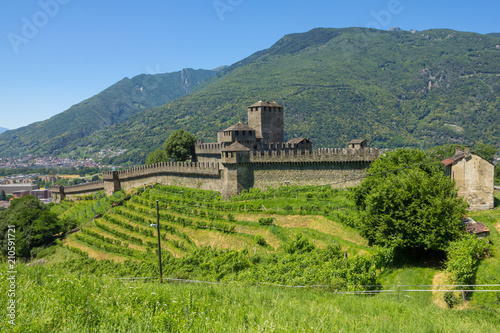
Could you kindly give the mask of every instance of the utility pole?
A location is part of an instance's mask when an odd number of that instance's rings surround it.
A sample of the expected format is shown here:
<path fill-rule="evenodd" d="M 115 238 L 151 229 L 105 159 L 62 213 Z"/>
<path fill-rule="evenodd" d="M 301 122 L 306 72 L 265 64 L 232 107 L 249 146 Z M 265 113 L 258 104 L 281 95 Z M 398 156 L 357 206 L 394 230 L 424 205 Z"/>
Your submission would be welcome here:
<path fill-rule="evenodd" d="M 159 207 L 159 203 L 157 199 L 156 202 L 157 223 L 156 225 L 157 229 L 158 249 L 159 270 L 159 275 L 160 283 L 164 282 L 163 281 L 162 276 L 162 268 L 161 253 L 161 249 L 160 230 L 160 226 Z"/>

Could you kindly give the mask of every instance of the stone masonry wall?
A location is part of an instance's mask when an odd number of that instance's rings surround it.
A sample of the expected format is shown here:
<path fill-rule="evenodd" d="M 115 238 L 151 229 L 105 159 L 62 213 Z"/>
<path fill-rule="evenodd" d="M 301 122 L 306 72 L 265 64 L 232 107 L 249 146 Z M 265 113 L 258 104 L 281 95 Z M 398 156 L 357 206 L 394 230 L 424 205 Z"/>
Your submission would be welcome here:
<path fill-rule="evenodd" d="M 350 187 L 358 185 L 361 181 L 370 163 L 366 162 L 328 162 L 323 162 L 285 163 L 266 163 L 253 165 L 253 178 L 254 180 L 253 187 L 265 189 L 269 186 L 276 187 L 286 185 L 330 185 L 334 187 Z"/>
<path fill-rule="evenodd" d="M 156 183 L 218 191 L 225 197 L 235 195 L 246 189 L 253 187 L 262 188 L 282 186 L 286 184 L 293 185 L 325 185 L 329 184 L 336 187 L 348 187 L 357 185 L 360 181 L 370 163 L 378 157 L 378 149 L 338 149 L 332 148 L 316 150 L 312 154 L 308 151 L 229 152 L 230 156 L 224 156 L 220 163 L 204 162 L 184 163 L 166 162 L 125 170 L 103 173 L 103 181 L 93 183 L 67 187 L 55 188 L 53 192 L 60 199 L 65 196 L 71 198 L 78 196 L 90 194 L 104 189 L 107 196 L 118 190 L 126 190 Z"/>
<path fill-rule="evenodd" d="M 55 202 L 59 202 L 61 200 L 65 198 L 70 199 L 74 199 L 80 196 L 84 196 L 104 190 L 105 184 L 104 186 L 104 181 L 98 181 L 82 184 L 70 186 L 54 186 L 52 189 L 52 196 Z"/>
<path fill-rule="evenodd" d="M 470 205 L 469 210 L 486 210 L 494 208 L 494 165 L 474 154 L 473 154 L 468 158 L 463 158 L 457 162 L 452 167 L 452 178 L 455 180 L 458 191 L 458 195 L 464 197 Z"/>
<path fill-rule="evenodd" d="M 186 187 L 222 191 L 222 182 L 218 163 L 187 163 L 165 162 L 131 169 L 118 171 L 114 175 L 118 180 L 120 189 L 125 191 L 134 188 L 156 183 L 160 183 L 166 185 L 185 186 Z M 113 182 L 113 172 L 107 172 L 102 174 L 105 182 Z M 111 186 L 105 190 L 107 195 L 111 195 L 113 190 Z"/>

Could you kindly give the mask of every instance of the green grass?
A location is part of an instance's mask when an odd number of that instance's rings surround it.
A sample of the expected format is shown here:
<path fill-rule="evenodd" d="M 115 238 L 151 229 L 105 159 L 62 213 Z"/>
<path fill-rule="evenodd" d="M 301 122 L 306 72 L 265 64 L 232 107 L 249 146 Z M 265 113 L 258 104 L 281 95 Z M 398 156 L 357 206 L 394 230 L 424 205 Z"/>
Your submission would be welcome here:
<path fill-rule="evenodd" d="M 156 198 L 161 198 L 161 226 L 173 228 L 170 233 L 162 230 L 163 236 L 186 244 L 186 250 L 178 251 L 170 243 L 164 242 L 164 247 L 177 252 L 163 255 L 163 277 L 216 281 L 221 284 L 160 284 L 151 282 L 133 282 L 116 279 L 120 277 L 158 277 L 157 256 L 152 252 L 143 258 L 105 251 L 103 247 L 79 242 L 72 233 L 67 239 L 69 244 L 85 250 L 92 256 L 116 261 L 85 259 L 61 246 L 42 252 L 47 262 L 44 266 L 18 266 L 17 284 L 18 320 L 13 332 L 62 332 L 211 332 L 496 332 L 500 326 L 500 293 L 475 293 L 467 307 L 450 310 L 442 307 L 442 293 L 404 291 L 408 289 L 433 289 L 414 285 L 433 285 L 444 281 L 442 267 L 405 266 L 374 271 L 372 262 L 377 251 L 367 245 L 354 228 L 342 224 L 338 217 L 356 216 L 349 208 L 352 204 L 346 191 L 306 188 L 292 192 L 287 188 L 274 192 L 253 191 L 229 202 L 221 202 L 217 193 L 187 189 L 157 186 L 141 193 L 123 206 L 108 210 L 107 214 L 129 224 L 134 229 L 117 227 L 120 232 L 153 242 L 157 234 L 146 236 L 135 227 L 149 230 L 149 223 L 156 221 L 152 213 Z M 470 213 L 475 220 L 485 223 L 490 228 L 493 258 L 482 259 L 476 274 L 476 283 L 500 283 L 496 243 L 500 244 L 500 210 Z M 283 252 L 282 245 L 294 238 L 300 233 L 317 248 L 311 252 L 291 255 Z M 205 229 L 166 220 L 166 212 L 173 217 L 235 226 L 235 232 Z M 363 285 L 378 285 L 385 290 L 395 290 L 400 292 L 368 296 L 334 294 L 332 290 L 352 290 L 371 289 Z M 313 208 L 307 196 L 338 204 L 343 207 L 324 217 L 324 210 L 300 211 L 300 207 Z M 91 201 L 82 203 L 66 203 L 58 209 L 58 214 L 83 212 L 96 203 Z M 257 202 L 269 199 L 280 206 L 284 203 L 293 207 L 293 211 L 259 211 Z M 132 242 L 98 228 L 88 221 L 85 227 L 106 237 L 120 240 L 123 244 Z M 300 286 L 313 284 L 328 285 L 328 288 L 288 288 L 272 287 L 264 283 Z M 333 243 L 341 246 L 340 255 L 335 258 L 320 250 Z M 259 226 L 258 219 L 264 217 L 275 217 L 275 226 Z M 6 294 L 5 268 L 0 273 L 0 293 Z M 258 235 L 273 245 L 267 247 L 256 245 L 254 239 Z M 10 331 L 5 321 L 0 321 L 0 331 Z M 110 227 L 116 226 L 103 218 L 97 220 Z M 193 244 L 214 244 L 211 249 Z M 123 212 L 134 213 L 129 220 Z M 348 253 L 348 259 L 342 259 L 343 251 Z M 0 306 L 4 307 L 6 301 L 2 296 Z M 236 218 L 229 222 L 229 213 Z"/>
<path fill-rule="evenodd" d="M 500 312 L 491 310 L 479 309 L 458 311 L 441 309 L 431 304 L 425 304 L 412 298 L 402 297 L 398 300 L 395 295 L 364 296 L 334 294 L 323 289 L 288 289 L 240 284 L 227 284 L 221 285 L 132 282 L 107 277 L 73 273 L 42 266 L 28 267 L 22 264 L 17 266 L 16 295 L 16 326 L 10 326 L 4 318 L 0 321 L 0 331 L 5 332 L 234 332 L 497 332 L 500 325 Z M 4 296 L 8 290 L 5 278 L 6 265 L 1 265 L 0 291 Z M 0 306 L 5 310 L 7 298 L 1 297 Z"/>
<path fill-rule="evenodd" d="M 498 245 L 500 245 L 500 209 L 497 207 L 496 209 L 491 211 L 472 212 L 469 214 L 475 221 L 484 223 L 490 230 L 490 249 L 492 256 L 481 260 L 476 274 L 476 284 L 500 284 L 500 254 L 498 250 Z M 472 299 L 474 303 L 484 305 L 500 308 L 500 293 L 474 293 Z M 500 287 L 494 287 L 488 288 L 484 287 L 483 289 L 495 289 L 499 291 Z M 496 196 L 500 198 L 500 193 L 496 192 Z"/>

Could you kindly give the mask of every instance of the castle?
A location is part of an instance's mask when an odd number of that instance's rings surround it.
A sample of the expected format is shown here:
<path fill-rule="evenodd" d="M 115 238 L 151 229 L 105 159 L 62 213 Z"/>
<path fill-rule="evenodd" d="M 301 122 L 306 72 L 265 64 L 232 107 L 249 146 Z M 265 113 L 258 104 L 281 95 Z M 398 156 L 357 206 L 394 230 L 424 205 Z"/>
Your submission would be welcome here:
<path fill-rule="evenodd" d="M 260 101 L 248 107 L 248 125 L 241 122 L 217 133 L 217 143 L 196 143 L 193 162 L 165 162 L 120 171 L 104 172 L 102 181 L 66 187 L 53 187 L 53 196 L 55 201 L 87 195 L 102 190 L 108 195 L 120 190 L 126 190 L 156 183 L 219 191 L 226 198 L 238 194 L 253 187 L 265 189 L 285 185 L 330 185 L 336 187 L 350 187 L 358 184 L 371 162 L 380 156 L 378 149 L 368 148 L 365 140 L 352 140 L 346 148 L 322 148 L 314 150 L 310 138 L 295 138 L 284 142 L 284 108 L 274 102 Z"/>

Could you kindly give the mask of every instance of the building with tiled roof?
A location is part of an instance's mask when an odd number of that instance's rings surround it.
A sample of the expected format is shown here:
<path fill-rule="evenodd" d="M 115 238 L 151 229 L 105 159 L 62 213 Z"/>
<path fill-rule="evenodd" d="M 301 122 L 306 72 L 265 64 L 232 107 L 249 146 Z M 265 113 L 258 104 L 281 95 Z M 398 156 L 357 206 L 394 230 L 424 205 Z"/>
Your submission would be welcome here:
<path fill-rule="evenodd" d="M 465 198 L 469 205 L 469 210 L 486 210 L 494 208 L 494 165 L 480 156 L 470 151 L 468 146 L 463 151 L 457 147 L 455 154 L 451 157 L 443 160 L 440 162 L 446 166 L 446 175 L 455 181 L 456 187 L 459 195 Z"/>

